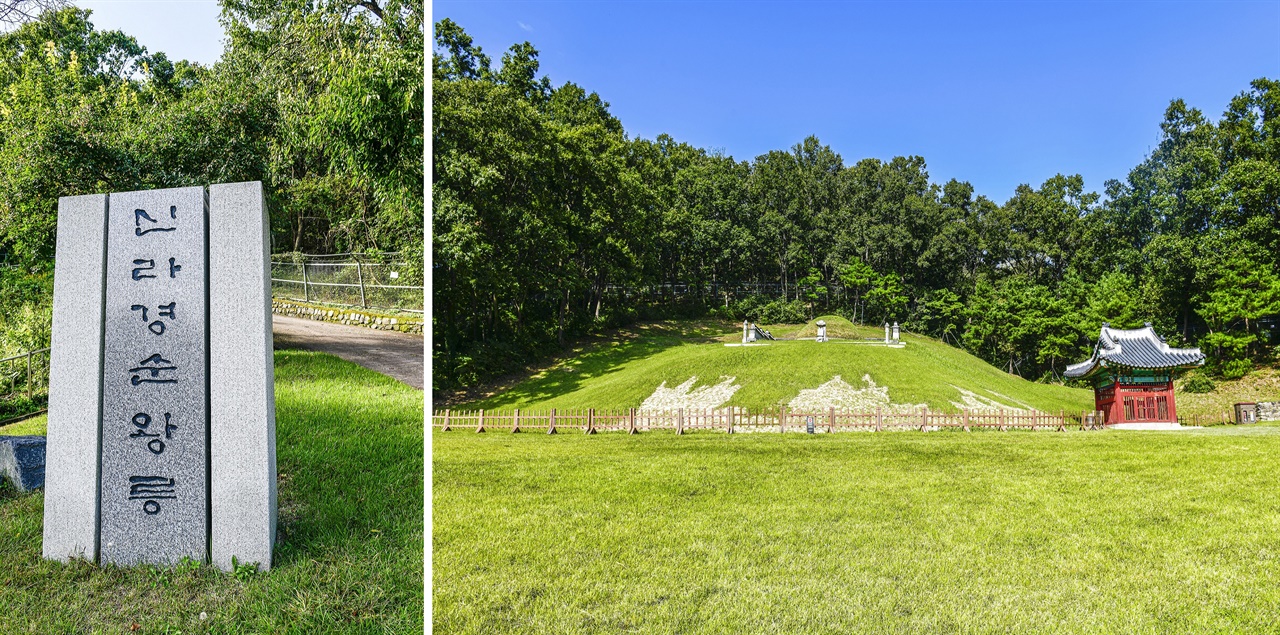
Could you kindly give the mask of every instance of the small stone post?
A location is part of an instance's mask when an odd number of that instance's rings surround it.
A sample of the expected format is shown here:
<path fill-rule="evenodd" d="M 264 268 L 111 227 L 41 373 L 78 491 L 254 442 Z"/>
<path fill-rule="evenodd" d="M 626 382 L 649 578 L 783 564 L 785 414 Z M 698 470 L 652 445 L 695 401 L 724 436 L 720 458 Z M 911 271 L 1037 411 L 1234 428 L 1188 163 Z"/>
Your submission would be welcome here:
<path fill-rule="evenodd" d="M 890 341 L 890 326 L 888 322 L 884 322 L 884 341 L 887 345 Z"/>
<path fill-rule="evenodd" d="M 899 341 L 900 337 L 899 324 L 895 321 L 892 327 L 892 339 L 895 343 Z"/>

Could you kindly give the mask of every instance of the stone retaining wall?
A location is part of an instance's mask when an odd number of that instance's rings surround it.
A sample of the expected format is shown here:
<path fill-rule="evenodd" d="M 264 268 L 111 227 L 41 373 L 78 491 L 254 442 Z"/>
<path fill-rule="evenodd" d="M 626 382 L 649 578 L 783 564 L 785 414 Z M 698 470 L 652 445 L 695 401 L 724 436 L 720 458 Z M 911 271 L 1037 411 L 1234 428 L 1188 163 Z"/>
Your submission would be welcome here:
<path fill-rule="evenodd" d="M 1280 420 L 1280 402 L 1259 402 L 1257 405 L 1257 419 L 1260 421 L 1275 421 Z"/>
<path fill-rule="evenodd" d="M 424 322 L 420 318 L 391 317 L 348 308 L 333 308 L 272 299 L 272 312 L 280 315 L 359 326 L 380 330 L 389 330 L 409 333 L 422 334 Z"/>

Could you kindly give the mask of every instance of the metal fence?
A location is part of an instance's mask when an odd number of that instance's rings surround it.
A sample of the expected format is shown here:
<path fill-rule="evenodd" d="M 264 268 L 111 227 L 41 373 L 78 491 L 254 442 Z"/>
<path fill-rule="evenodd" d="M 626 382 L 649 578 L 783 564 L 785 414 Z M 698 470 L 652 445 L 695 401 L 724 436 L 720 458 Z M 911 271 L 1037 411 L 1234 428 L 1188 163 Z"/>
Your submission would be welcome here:
<path fill-rule="evenodd" d="M 341 262 L 326 261 L 322 258 L 307 256 L 303 262 L 284 260 L 272 260 L 272 297 L 314 303 L 330 304 L 354 307 L 397 310 L 418 313 L 424 313 L 424 286 L 404 284 L 408 264 L 395 263 L 362 262 L 353 259 Z M 351 254 L 337 254 L 348 258 Z"/>
<path fill-rule="evenodd" d="M 48 395 L 50 354 L 50 348 L 43 348 L 0 359 L 0 423 L 41 411 Z"/>

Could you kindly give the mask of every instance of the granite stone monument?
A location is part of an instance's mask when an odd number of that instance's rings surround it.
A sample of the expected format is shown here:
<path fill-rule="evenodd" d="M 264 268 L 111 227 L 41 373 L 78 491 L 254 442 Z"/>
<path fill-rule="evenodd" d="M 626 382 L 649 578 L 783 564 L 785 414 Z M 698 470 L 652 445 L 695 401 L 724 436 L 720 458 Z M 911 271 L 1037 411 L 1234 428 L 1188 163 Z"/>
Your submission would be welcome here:
<path fill-rule="evenodd" d="M 171 564 L 187 558 L 231 568 L 232 559 L 269 568 L 275 529 L 275 450 L 267 218 L 258 182 L 156 190 L 63 198 L 59 201 L 46 477 L 44 557 L 61 560 L 77 557 L 125 566 L 145 563 Z"/>

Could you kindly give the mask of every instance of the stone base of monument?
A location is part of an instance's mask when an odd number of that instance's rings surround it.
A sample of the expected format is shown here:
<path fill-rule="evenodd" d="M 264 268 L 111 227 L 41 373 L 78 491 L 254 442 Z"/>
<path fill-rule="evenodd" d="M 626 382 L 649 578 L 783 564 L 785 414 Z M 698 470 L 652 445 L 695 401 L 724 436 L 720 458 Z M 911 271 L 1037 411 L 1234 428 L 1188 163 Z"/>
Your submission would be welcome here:
<path fill-rule="evenodd" d="M 1103 426 L 1107 429 L 1126 430 L 1158 431 L 1173 430 L 1180 430 L 1184 428 L 1177 423 L 1159 422 L 1152 422 L 1136 423 L 1129 423 L 1111 424 Z"/>
<path fill-rule="evenodd" d="M 14 485 L 18 491 L 25 493 L 43 486 L 45 478 L 45 462 L 46 436 L 0 436 L 0 477 Z"/>

